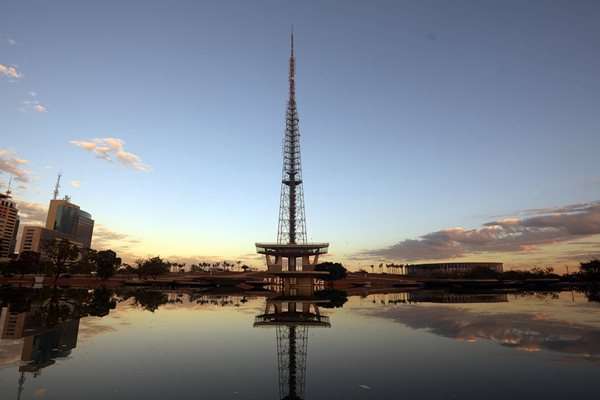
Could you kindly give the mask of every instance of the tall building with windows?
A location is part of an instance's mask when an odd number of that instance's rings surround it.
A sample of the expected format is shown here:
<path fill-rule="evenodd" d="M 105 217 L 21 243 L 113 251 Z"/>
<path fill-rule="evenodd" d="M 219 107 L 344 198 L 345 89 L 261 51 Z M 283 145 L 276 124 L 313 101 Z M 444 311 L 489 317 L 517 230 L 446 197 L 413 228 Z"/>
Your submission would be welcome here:
<path fill-rule="evenodd" d="M 50 203 L 46 221 L 46 229 L 52 230 L 69 236 L 77 242 L 81 243 L 84 248 L 89 248 L 91 244 L 94 222 L 90 214 L 80 209 L 78 205 L 72 203 L 66 198 L 61 200 L 55 199 L 51 200 Z"/>
<path fill-rule="evenodd" d="M 94 225 L 94 221 L 89 213 L 81 210 L 79 206 L 70 202 L 70 198 L 66 197 L 63 199 L 54 199 L 50 201 L 45 227 L 39 226 L 25 226 L 21 237 L 20 252 L 27 251 L 34 251 L 42 254 L 44 245 L 57 239 L 66 239 L 83 249 L 89 249 L 91 246 Z"/>
<path fill-rule="evenodd" d="M 12 199 L 10 191 L 9 189 L 5 194 L 0 194 L 0 258 L 6 258 L 13 254 L 15 250 L 16 239 L 19 226 L 19 221 L 18 210 L 16 204 Z"/>

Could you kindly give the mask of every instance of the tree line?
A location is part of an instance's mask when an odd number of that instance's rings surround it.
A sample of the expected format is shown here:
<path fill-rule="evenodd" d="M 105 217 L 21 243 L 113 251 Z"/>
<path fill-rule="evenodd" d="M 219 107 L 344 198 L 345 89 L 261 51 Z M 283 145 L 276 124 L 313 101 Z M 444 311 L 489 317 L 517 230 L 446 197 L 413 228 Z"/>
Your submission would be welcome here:
<path fill-rule="evenodd" d="M 158 257 L 137 260 L 135 268 L 123 262 L 116 252 L 110 249 L 105 250 L 83 249 L 66 239 L 56 239 L 43 244 L 42 249 L 43 256 L 39 252 L 27 251 L 21 252 L 18 256 L 0 263 L 0 273 L 5 276 L 35 274 L 45 275 L 53 278 L 56 283 L 60 277 L 68 277 L 72 274 L 85 274 L 106 280 L 118 273 L 132 273 L 144 278 L 149 277 L 156 278 L 160 275 L 168 273 L 173 266 L 183 266 L 184 264 L 171 263 Z"/>
<path fill-rule="evenodd" d="M 29 251 L 23 251 L 16 257 L 0 263 L 0 271 L 4 276 L 34 274 L 41 274 L 55 278 L 55 282 L 62 276 L 69 274 L 86 274 L 95 275 L 103 279 L 107 279 L 115 274 L 121 264 L 121 260 L 113 250 L 105 250 L 83 249 L 66 239 L 56 239 L 45 243 L 42 247 L 44 256 L 37 252 Z"/>
<path fill-rule="evenodd" d="M 5 276 L 35 274 L 41 274 L 52 277 L 56 281 L 62 276 L 67 276 L 71 274 L 84 274 L 93 275 L 103 279 L 107 279 L 114 275 L 119 273 L 136 275 L 140 278 L 151 278 L 155 279 L 159 276 L 171 272 L 184 272 L 186 264 L 165 260 L 158 256 L 135 260 L 133 265 L 122 263 L 116 252 L 110 249 L 105 250 L 83 249 L 66 239 L 56 239 L 42 244 L 42 254 L 31 251 L 24 251 L 9 260 L 0 262 L 0 273 Z M 190 267 L 191 273 L 240 270 L 246 272 L 252 269 L 240 261 L 233 262 L 221 261 L 219 262 L 203 262 L 192 264 Z"/>

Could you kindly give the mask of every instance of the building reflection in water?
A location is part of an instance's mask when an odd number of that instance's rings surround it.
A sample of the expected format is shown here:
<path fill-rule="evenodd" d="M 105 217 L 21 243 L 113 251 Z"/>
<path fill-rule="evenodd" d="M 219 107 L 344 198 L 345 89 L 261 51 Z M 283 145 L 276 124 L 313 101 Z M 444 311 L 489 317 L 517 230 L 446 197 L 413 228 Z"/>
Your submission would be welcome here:
<path fill-rule="evenodd" d="M 34 378 L 40 375 L 43 369 L 54 364 L 57 359 L 68 357 L 77 346 L 80 318 L 89 315 L 102 317 L 108 314 L 110 309 L 114 308 L 116 304 L 112 298 L 112 293 L 105 289 L 60 291 L 56 290 L 33 290 L 21 289 L 15 298 L 10 297 L 15 293 L 9 293 L 7 297 L 3 299 L 0 315 L 0 339 L 7 340 L 21 340 L 21 347 L 17 399 L 20 399 L 26 382 L 27 374 L 31 374 Z"/>
<path fill-rule="evenodd" d="M 473 293 L 451 292 L 439 290 L 418 290 L 414 291 L 372 295 L 373 301 L 375 303 L 389 304 L 434 303 L 460 304 L 473 303 L 497 303 L 508 302 L 508 293 L 502 293 L 487 292 L 479 293 Z"/>
<path fill-rule="evenodd" d="M 0 327 L 2 332 L 1 339 L 17 340 L 22 339 L 20 374 L 17 399 L 20 399 L 26 379 L 26 372 L 37 378 L 43 369 L 54 364 L 56 359 L 67 357 L 77 345 L 80 318 L 76 318 L 59 323 L 51 327 L 44 326 L 36 316 L 40 309 L 28 312 L 11 312 L 10 307 L 3 307 L 0 318 Z"/>
<path fill-rule="evenodd" d="M 330 302 L 328 300 L 315 297 L 313 277 L 286 277 L 281 279 L 274 296 L 266 298 L 265 312 L 255 317 L 254 327 L 276 327 L 279 392 L 280 398 L 294 400 L 304 399 L 309 328 L 330 328 L 329 317 L 320 314 L 319 306 Z"/>

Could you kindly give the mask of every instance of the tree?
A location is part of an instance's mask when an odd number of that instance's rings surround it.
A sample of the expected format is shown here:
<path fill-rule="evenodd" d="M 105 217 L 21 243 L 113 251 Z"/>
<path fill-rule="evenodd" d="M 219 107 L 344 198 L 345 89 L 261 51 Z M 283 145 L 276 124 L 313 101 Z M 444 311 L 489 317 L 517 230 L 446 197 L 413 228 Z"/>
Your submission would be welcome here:
<path fill-rule="evenodd" d="M 104 287 L 100 288 L 94 289 L 90 301 L 87 305 L 87 313 L 92 316 L 96 316 L 101 317 L 108 315 L 111 309 L 116 309 L 116 302 L 113 298 L 113 293 Z"/>
<path fill-rule="evenodd" d="M 202 272 L 204 267 L 199 264 L 192 264 L 191 267 L 191 272 L 195 273 Z"/>
<path fill-rule="evenodd" d="M 130 265 L 131 264 L 124 263 L 126 264 L 122 264 L 117 271 L 117 273 L 130 274 L 137 274 L 137 269 Z"/>
<path fill-rule="evenodd" d="M 80 248 L 66 239 L 56 239 L 46 242 L 43 246 L 43 252 L 50 263 L 50 272 L 54 277 L 54 283 L 56 283 L 61 274 L 67 272 L 73 266 L 80 255 Z"/>
<path fill-rule="evenodd" d="M 12 276 L 16 271 L 15 265 L 13 261 L 11 259 L 10 261 L 6 260 L 8 261 L 0 261 L 0 270 L 3 276 Z"/>
<path fill-rule="evenodd" d="M 347 270 L 341 263 L 325 262 L 319 264 L 315 266 L 315 271 L 325 271 L 330 273 L 322 278 L 327 281 L 333 281 L 343 279 L 347 276 Z"/>
<path fill-rule="evenodd" d="M 164 261 L 158 256 L 146 260 L 142 262 L 141 267 L 141 274 L 145 276 L 149 276 L 155 279 L 160 275 L 168 273 L 170 268 L 170 264 L 166 261 Z"/>
<path fill-rule="evenodd" d="M 324 289 L 326 290 L 317 291 L 315 294 L 316 298 L 327 300 L 329 301 L 326 303 L 321 303 L 320 306 L 324 308 L 342 308 L 344 304 L 348 301 L 347 292 L 335 289 Z"/>
<path fill-rule="evenodd" d="M 82 253 L 80 258 L 77 262 L 73 264 L 70 270 L 71 273 L 86 274 L 90 274 L 97 269 L 96 262 L 97 251 L 93 249 L 86 249 L 80 253 Z"/>
<path fill-rule="evenodd" d="M 600 261 L 599 259 L 595 259 L 588 262 L 584 262 L 580 263 L 580 271 L 584 273 L 585 274 L 600 274 Z"/>
<path fill-rule="evenodd" d="M 167 295 L 162 292 L 158 291 L 154 291 L 142 289 L 136 289 L 133 293 L 135 304 L 151 312 L 153 312 L 158 309 L 162 305 L 168 303 L 168 299 Z"/>
<path fill-rule="evenodd" d="M 117 257 L 115 252 L 111 250 L 104 250 L 98 252 L 96 256 L 96 270 L 98 277 L 99 277 L 105 280 L 109 278 L 114 275 L 121 261 L 120 258 Z"/>
<path fill-rule="evenodd" d="M 244 264 L 244 265 L 241 266 L 241 268 L 243 272 L 247 272 L 250 268 L 249 266 Z"/>
<path fill-rule="evenodd" d="M 169 263 L 169 267 L 174 269 L 175 270 L 171 272 L 175 272 L 184 273 L 185 271 L 185 269 L 186 263 L 180 263 L 172 262 L 174 263 Z"/>
<path fill-rule="evenodd" d="M 143 259 L 138 259 L 134 262 L 136 263 L 136 272 L 138 276 L 138 279 L 142 279 L 144 275 L 144 266 L 145 260 Z"/>
<path fill-rule="evenodd" d="M 40 260 L 40 253 L 31 251 L 24 251 L 19 254 L 18 260 L 12 261 L 14 263 L 16 272 L 21 274 L 22 277 L 25 274 L 32 274 L 39 273 L 41 269 Z"/>

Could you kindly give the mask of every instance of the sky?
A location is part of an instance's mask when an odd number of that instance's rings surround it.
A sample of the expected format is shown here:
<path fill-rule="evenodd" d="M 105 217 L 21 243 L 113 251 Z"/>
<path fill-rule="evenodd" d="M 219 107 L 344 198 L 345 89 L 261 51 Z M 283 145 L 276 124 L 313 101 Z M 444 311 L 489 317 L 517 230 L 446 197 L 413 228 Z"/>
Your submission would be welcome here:
<path fill-rule="evenodd" d="M 510 266 L 564 266 L 600 254 L 600 168 L 598 164 L 600 87 L 599 72 L 600 3 L 593 1 L 245 1 L 108 1 L 98 2 L 25 0 L 4 4 L 0 20 L 0 183 L 14 177 L 13 191 L 26 224 L 42 220 L 58 173 L 63 172 L 61 193 L 92 214 L 96 222 L 94 246 L 112 248 L 129 258 L 152 255 L 185 259 L 246 259 L 260 265 L 253 243 L 276 239 L 281 167 L 281 146 L 286 102 L 290 27 L 294 26 L 297 63 L 297 95 L 302 143 L 304 189 L 309 240 L 330 242 L 330 259 L 339 259 L 356 268 L 373 263 L 463 260 L 499 260 Z"/>

